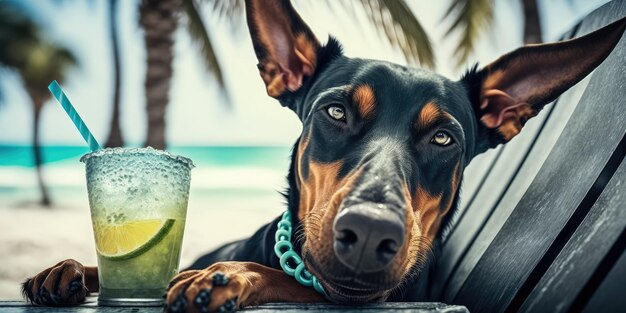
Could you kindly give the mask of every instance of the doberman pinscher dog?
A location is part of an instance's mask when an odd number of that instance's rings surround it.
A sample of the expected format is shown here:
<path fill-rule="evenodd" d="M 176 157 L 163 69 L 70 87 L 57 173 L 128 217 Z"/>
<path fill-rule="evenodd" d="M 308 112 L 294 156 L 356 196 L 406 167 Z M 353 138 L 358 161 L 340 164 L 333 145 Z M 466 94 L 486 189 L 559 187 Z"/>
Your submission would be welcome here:
<path fill-rule="evenodd" d="M 318 278 L 326 292 L 325 298 L 312 288 L 304 287 L 282 271 L 274 247 L 278 218 L 257 231 L 251 238 L 227 244 L 200 259 L 173 279 L 166 293 L 166 311 L 222 311 L 271 302 L 319 302 L 352 303 L 430 300 L 429 289 L 441 236 L 456 208 L 464 169 L 475 156 L 515 137 L 529 119 L 537 115 L 542 108 L 587 75 L 607 57 L 620 39 L 626 26 L 626 17 L 581 38 L 556 43 L 525 46 L 503 56 L 483 68 L 473 67 L 459 80 L 450 80 L 426 70 L 373 60 L 346 57 L 337 41 L 331 37 L 323 46 L 288 1 L 248 0 L 246 4 L 247 20 L 260 73 L 269 95 L 297 114 L 304 128 L 293 149 L 286 196 L 294 232 L 292 244 L 310 272 Z M 33 303 L 47 305 L 67 305 L 84 301 L 87 292 L 98 292 L 97 268 L 84 266 L 73 260 L 66 259 L 23 283 L 23 293 Z"/>

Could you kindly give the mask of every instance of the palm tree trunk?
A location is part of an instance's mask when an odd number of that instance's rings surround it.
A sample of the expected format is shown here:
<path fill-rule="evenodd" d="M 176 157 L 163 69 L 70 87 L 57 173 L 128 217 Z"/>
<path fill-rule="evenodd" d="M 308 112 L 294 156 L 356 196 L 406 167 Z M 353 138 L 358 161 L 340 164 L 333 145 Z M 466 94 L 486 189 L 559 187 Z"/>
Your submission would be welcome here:
<path fill-rule="evenodd" d="M 120 95 L 121 75 L 121 71 L 119 49 L 119 45 L 117 35 L 117 26 L 116 19 L 118 3 L 118 0 L 110 0 L 109 15 L 110 36 L 113 51 L 114 75 L 113 109 L 109 134 L 105 144 L 106 147 L 120 147 L 124 145 L 123 138 L 121 134 L 120 119 Z"/>
<path fill-rule="evenodd" d="M 524 30 L 523 39 L 525 44 L 538 43 L 542 43 L 542 34 L 540 22 L 540 18 L 536 0 L 522 0 L 523 9 L 524 13 Z"/>
<path fill-rule="evenodd" d="M 173 72 L 172 68 L 173 56 L 174 33 L 178 24 L 178 14 L 182 6 L 182 0 L 142 0 L 140 6 L 140 23 L 144 30 L 144 39 L 147 56 L 147 64 L 145 86 L 147 117 L 147 134 L 145 145 L 160 149 L 164 149 L 166 145 L 165 140 L 165 119 L 166 107 L 169 100 L 169 91 Z"/>
<path fill-rule="evenodd" d="M 34 161 L 36 169 L 38 184 L 40 190 L 41 196 L 41 205 L 46 206 L 50 206 L 51 202 L 45 185 L 43 180 L 42 169 L 43 158 L 41 153 L 41 149 L 39 141 L 39 135 L 40 117 L 42 105 L 44 103 L 35 103 L 34 107 L 33 134 L 32 141 Z"/>

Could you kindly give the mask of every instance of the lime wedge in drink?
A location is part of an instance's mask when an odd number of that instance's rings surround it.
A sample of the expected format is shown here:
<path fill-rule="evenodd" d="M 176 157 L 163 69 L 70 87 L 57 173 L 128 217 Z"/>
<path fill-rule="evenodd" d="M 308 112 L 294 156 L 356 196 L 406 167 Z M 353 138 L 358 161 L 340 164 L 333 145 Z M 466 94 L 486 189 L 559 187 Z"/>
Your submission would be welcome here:
<path fill-rule="evenodd" d="M 119 261 L 131 259 L 144 253 L 160 242 L 168 233 L 176 221 L 173 219 L 153 219 L 147 220 L 132 221 L 124 223 L 114 223 L 98 222 L 94 223 L 94 227 L 96 242 L 96 247 L 99 254 L 106 259 L 113 261 Z"/>

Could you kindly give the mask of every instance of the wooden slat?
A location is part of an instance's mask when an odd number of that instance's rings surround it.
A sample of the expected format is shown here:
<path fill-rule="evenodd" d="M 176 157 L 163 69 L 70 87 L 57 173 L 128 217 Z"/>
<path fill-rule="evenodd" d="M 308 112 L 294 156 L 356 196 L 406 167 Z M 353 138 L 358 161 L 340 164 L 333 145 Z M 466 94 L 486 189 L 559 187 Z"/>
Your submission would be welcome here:
<path fill-rule="evenodd" d="M 379 312 L 383 313 L 400 312 L 435 313 L 468 313 L 468 310 L 462 306 L 448 305 L 441 303 L 429 303 L 425 302 L 411 303 L 389 303 L 371 304 L 360 306 L 355 306 L 335 305 L 323 303 L 313 304 L 298 304 L 292 303 L 268 304 L 244 309 L 243 312 L 254 312 L 258 313 L 273 312 L 293 313 L 294 312 L 348 312 L 353 313 L 365 311 L 368 312 Z M 96 313 L 139 312 L 143 313 L 152 312 L 161 312 L 164 310 L 159 307 L 97 307 L 95 297 L 91 297 L 86 304 L 74 307 L 59 307 L 61 308 L 32 306 L 23 302 L 13 301 L 0 301 L 0 312 L 38 312 L 83 312 Z"/>
<path fill-rule="evenodd" d="M 624 81 L 626 47 L 623 39 L 610 57 L 598 68 L 582 98 L 553 150 L 523 197 L 468 277 L 455 299 L 455 303 L 466 304 L 471 312 L 502 311 L 506 309 L 524 283 L 566 224 L 590 189 L 611 156 L 617 145 L 626 132 L 626 111 L 623 107 L 623 102 L 626 97 L 626 89 L 617 87 Z M 598 23 L 607 24 L 622 16 L 626 9 L 626 1 L 616 1 L 607 5 L 599 12 L 593 13 L 591 19 Z"/>
<path fill-rule="evenodd" d="M 529 296 L 521 308 L 520 312 L 564 312 L 568 311 L 578 296 L 583 290 L 594 274 L 598 270 L 600 265 L 620 238 L 626 226 L 626 197 L 624 193 L 626 184 L 626 161 L 622 161 L 622 163 L 590 211 L 581 224 Z M 622 283 L 622 290 L 626 296 L 626 279 Z"/>
<path fill-rule="evenodd" d="M 624 252 L 610 271 L 607 276 L 592 296 L 588 303 L 583 310 L 584 313 L 607 312 L 621 312 L 625 311 L 626 305 L 625 287 L 626 277 L 626 252 Z"/>
<path fill-rule="evenodd" d="M 442 301 L 452 301 L 476 264 L 524 194 L 544 163 L 574 110 L 578 104 L 581 97 L 588 84 L 590 77 L 589 76 L 558 99 L 559 105 L 555 106 L 554 110 L 525 160 L 517 174 L 500 199 L 490 208 L 493 212 L 478 234 L 476 238 L 467 249 L 467 251 L 450 277 L 443 294 Z M 452 247 L 444 247 L 444 249 L 452 249 Z"/>
<path fill-rule="evenodd" d="M 390 303 L 370 304 L 355 306 L 351 306 L 324 304 L 269 304 L 249 309 L 253 312 L 311 312 L 345 312 L 354 313 L 366 311 L 367 312 L 407 312 L 430 313 L 470 313 L 464 306 L 447 305 L 442 303 L 424 303 L 420 302 L 412 303 Z"/>

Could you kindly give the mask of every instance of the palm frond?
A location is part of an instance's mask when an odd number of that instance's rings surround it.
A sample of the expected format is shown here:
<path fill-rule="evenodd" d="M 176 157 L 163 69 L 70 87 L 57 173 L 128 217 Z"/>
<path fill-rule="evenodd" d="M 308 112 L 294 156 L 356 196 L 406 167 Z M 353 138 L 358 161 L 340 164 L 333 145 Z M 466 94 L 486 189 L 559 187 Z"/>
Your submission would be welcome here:
<path fill-rule="evenodd" d="M 400 48 L 407 61 L 412 64 L 419 64 L 433 69 L 435 63 L 435 59 L 430 40 L 426 32 L 404 0 L 359 0 L 369 20 L 387 39 L 393 47 Z"/>
<path fill-rule="evenodd" d="M 208 70 L 215 78 L 224 96 L 228 97 L 228 93 L 226 89 L 222 70 L 216 55 L 214 46 L 212 42 L 209 34 L 199 13 L 197 4 L 192 0 L 184 0 L 183 4 L 185 13 L 186 13 L 187 29 L 193 41 L 200 46 L 202 58 Z M 229 104 L 230 104 L 230 101 L 225 101 Z"/>
<path fill-rule="evenodd" d="M 60 82 L 64 81 L 68 69 L 78 65 L 78 61 L 71 51 L 59 45 L 49 42 L 45 42 L 34 47 L 28 51 L 26 66 L 16 69 L 22 78 L 24 85 L 29 92 L 37 94 L 42 98 L 48 98 L 49 94 L 46 88 L 51 81 L 56 79 Z"/>
<path fill-rule="evenodd" d="M 482 29 L 490 25 L 493 18 L 493 5 L 492 0 L 453 0 L 450 6 L 443 17 L 446 18 L 455 14 L 455 18 L 452 24 L 448 30 L 446 36 L 451 34 L 457 29 L 461 31 L 461 36 L 457 45 L 455 55 L 457 63 L 457 67 L 463 65 L 467 60 L 474 48 L 475 43 Z"/>
<path fill-rule="evenodd" d="M 215 13 L 217 17 L 220 22 L 225 20 L 228 21 L 233 29 L 236 30 L 241 29 L 239 28 L 246 23 L 242 23 L 245 12 L 245 4 L 244 0 L 204 0 L 211 5 L 213 13 Z"/>
<path fill-rule="evenodd" d="M 26 52 L 34 46 L 39 45 L 42 40 L 40 34 L 39 27 L 26 12 L 26 10 L 17 3 L 10 1 L 0 2 L 0 65 L 15 68 L 25 65 L 26 59 Z"/>

